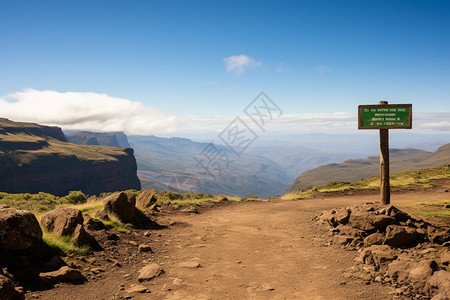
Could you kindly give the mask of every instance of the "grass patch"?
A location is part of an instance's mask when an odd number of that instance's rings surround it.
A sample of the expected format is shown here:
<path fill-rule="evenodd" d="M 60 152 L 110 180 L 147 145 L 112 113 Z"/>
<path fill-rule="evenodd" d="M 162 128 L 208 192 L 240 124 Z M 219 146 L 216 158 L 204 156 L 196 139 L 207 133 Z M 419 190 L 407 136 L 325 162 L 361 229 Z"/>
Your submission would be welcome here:
<path fill-rule="evenodd" d="M 450 210 L 441 210 L 427 211 L 417 210 L 413 213 L 427 217 L 439 217 L 450 218 Z"/>
<path fill-rule="evenodd" d="M 73 244 L 71 240 L 71 236 L 61 236 L 57 234 L 48 232 L 43 230 L 43 235 L 42 240 L 43 238 L 44 243 L 48 245 L 50 249 L 57 253 L 74 254 L 79 254 L 84 255 L 88 254 L 90 250 L 88 246 L 79 247 Z"/>
<path fill-rule="evenodd" d="M 130 230 L 126 228 L 129 227 L 133 227 L 133 225 L 131 224 L 124 224 L 117 218 L 113 216 L 109 216 L 110 219 L 108 220 L 101 220 L 107 228 L 115 228 L 118 232 L 125 233 L 130 233 Z"/>

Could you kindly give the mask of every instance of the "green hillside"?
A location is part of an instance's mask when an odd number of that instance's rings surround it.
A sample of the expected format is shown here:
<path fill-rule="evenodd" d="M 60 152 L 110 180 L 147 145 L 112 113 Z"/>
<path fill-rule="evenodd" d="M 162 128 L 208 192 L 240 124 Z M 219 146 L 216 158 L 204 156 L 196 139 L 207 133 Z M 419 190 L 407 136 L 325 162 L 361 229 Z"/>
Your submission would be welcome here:
<path fill-rule="evenodd" d="M 318 168 L 307 171 L 298 176 L 294 183 L 291 184 L 285 193 L 293 193 L 302 189 L 326 185 L 329 181 L 345 181 L 354 182 L 361 179 L 379 175 L 379 156 L 372 156 L 367 159 L 356 159 L 348 160 L 342 163 L 325 165 Z M 412 149 L 390 149 L 390 167 L 391 173 L 434 167 L 442 165 L 450 162 L 450 144 L 447 144 L 437 149 L 434 153 L 422 150 Z"/>

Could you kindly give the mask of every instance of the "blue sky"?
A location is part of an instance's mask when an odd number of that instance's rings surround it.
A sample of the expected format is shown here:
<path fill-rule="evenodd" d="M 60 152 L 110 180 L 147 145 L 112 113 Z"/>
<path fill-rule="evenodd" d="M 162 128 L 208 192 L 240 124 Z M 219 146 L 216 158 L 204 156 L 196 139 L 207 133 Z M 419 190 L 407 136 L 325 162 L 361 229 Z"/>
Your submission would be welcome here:
<path fill-rule="evenodd" d="M 286 125 L 298 115 L 319 115 L 322 119 L 337 112 L 348 114 L 349 125 L 359 104 L 375 104 L 380 100 L 387 100 L 391 103 L 412 103 L 414 112 L 420 114 L 424 124 L 435 124 L 427 129 L 450 132 L 450 1 L 117 1 L 8 1 L 0 0 L 0 107 L 8 118 L 53 124 L 73 128 L 100 130 L 122 129 L 130 133 L 145 133 L 182 132 L 181 128 L 197 131 L 201 126 L 223 127 L 262 91 L 269 95 L 288 117 Z M 130 120 L 122 120 L 120 129 L 107 121 L 79 123 L 82 115 L 113 120 L 120 113 L 140 121 L 130 125 Z M 136 130 L 150 122 L 138 111 L 146 113 L 153 123 L 148 130 Z M 89 113 L 82 108 L 96 110 L 109 106 L 105 113 Z M 65 119 L 56 108 L 73 110 Z M 38 113 L 43 108 L 49 112 Z"/>

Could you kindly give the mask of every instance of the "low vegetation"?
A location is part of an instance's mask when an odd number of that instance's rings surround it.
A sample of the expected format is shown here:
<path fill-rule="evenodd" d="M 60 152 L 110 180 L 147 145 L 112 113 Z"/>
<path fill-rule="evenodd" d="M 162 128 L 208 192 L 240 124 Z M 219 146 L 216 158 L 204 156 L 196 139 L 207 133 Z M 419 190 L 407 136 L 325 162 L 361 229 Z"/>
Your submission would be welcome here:
<path fill-rule="evenodd" d="M 391 188 L 396 189 L 413 189 L 415 190 L 432 188 L 434 179 L 450 178 L 450 164 L 447 164 L 440 167 L 416 170 L 391 174 L 390 179 Z M 326 185 L 317 187 L 310 189 L 304 189 L 297 193 L 285 194 L 287 195 L 281 197 L 281 199 L 288 200 L 304 199 L 311 198 L 320 193 L 345 192 L 359 190 L 376 190 L 380 188 L 380 178 L 376 176 L 354 182 L 344 181 L 331 181 Z"/>
<path fill-rule="evenodd" d="M 74 245 L 71 239 L 71 236 L 63 236 L 43 230 L 43 235 L 42 239 L 54 252 L 58 253 L 72 254 L 72 253 L 84 255 L 90 252 L 89 247 L 85 246 L 81 247 Z"/>

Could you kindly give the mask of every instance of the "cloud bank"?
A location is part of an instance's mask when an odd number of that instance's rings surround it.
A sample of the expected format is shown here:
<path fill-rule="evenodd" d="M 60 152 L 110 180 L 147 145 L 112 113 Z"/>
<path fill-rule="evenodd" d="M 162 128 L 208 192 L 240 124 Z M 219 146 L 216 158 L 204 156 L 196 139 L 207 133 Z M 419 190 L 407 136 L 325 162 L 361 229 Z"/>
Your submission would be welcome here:
<path fill-rule="evenodd" d="M 143 135 L 176 132 L 181 122 L 177 116 L 165 113 L 155 108 L 147 106 L 141 103 L 127 99 L 109 96 L 110 95 L 88 92 L 61 92 L 46 90 L 27 89 L 21 92 L 12 93 L 0 99 L 0 116 L 16 121 L 35 122 L 41 124 L 59 126 L 65 129 L 99 131 L 123 131 L 128 134 L 136 134 Z"/>
<path fill-rule="evenodd" d="M 241 54 L 242 55 L 231 56 L 223 59 L 226 69 L 227 73 L 235 73 L 235 75 L 239 76 L 244 73 L 247 69 L 262 65 L 262 63 L 251 58 L 245 55 Z"/>

